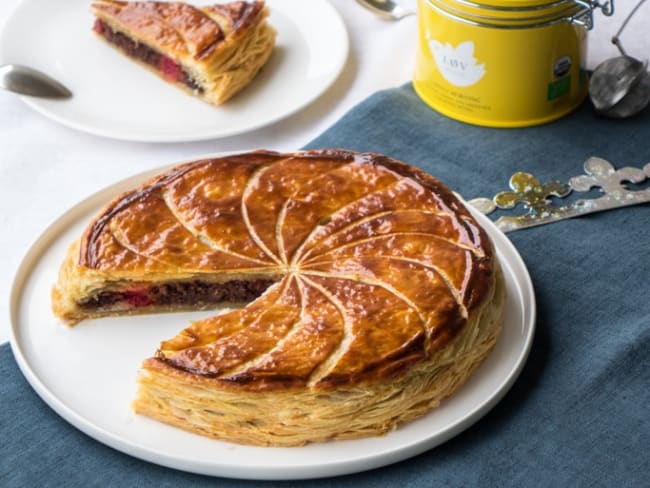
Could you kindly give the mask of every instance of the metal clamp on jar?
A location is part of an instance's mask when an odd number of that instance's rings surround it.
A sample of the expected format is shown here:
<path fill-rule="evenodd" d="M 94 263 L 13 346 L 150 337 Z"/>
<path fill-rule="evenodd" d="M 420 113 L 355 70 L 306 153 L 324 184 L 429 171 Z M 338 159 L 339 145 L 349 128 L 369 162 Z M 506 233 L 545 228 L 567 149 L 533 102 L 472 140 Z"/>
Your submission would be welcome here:
<path fill-rule="evenodd" d="M 614 13 L 614 0 L 602 2 L 595 0 L 484 0 L 480 3 L 467 0 L 418 0 L 419 39 L 413 85 L 418 95 L 431 107 L 449 117 L 472 124 L 495 127 L 518 127 L 536 125 L 554 120 L 572 111 L 584 101 L 588 91 L 588 77 L 585 67 L 587 32 L 593 25 L 593 11 L 599 8 L 607 17 Z"/>

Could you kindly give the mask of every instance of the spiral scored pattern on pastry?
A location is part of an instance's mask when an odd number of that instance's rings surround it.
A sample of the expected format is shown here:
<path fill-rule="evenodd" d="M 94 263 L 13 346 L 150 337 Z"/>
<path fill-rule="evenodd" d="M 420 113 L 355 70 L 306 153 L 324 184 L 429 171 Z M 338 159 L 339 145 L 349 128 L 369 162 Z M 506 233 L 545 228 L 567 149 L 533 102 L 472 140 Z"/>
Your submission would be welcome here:
<path fill-rule="evenodd" d="M 145 289 L 143 276 L 154 282 L 218 280 L 225 288 L 234 281 L 267 279 L 271 285 L 247 306 L 195 322 L 175 337 L 162 342 L 154 358 L 144 361 L 135 410 L 194 432 L 244 443 L 284 445 L 381 433 L 423 413 L 454 392 L 493 346 L 499 329 L 504 296 L 498 264 L 487 235 L 456 197 L 436 179 L 408 165 L 377 154 L 360 154 L 339 149 L 288 154 L 257 152 L 187 163 L 114 200 L 89 226 L 80 243 L 64 266 L 55 293 L 55 310 L 65 318 L 67 312 L 59 305 L 80 300 L 67 297 L 72 276 L 85 276 L 84 295 L 123 286 L 117 295 L 131 297 L 124 289 Z M 131 308 L 73 311 L 68 321 L 96 315 L 156 310 L 157 304 L 144 299 Z"/>

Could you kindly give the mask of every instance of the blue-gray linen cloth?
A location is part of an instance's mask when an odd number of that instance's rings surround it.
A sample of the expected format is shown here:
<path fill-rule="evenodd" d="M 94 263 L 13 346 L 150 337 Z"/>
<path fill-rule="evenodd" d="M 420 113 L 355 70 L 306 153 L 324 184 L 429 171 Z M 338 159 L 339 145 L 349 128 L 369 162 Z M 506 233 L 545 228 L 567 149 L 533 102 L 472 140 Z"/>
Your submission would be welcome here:
<path fill-rule="evenodd" d="M 0 487 L 57 487 L 119 486 L 136 487 L 247 487 L 251 486 L 308 487 L 434 487 L 438 486 L 589 487 L 650 487 L 650 204 L 645 204 L 545 225 L 508 234 L 527 265 L 534 284 L 538 308 L 536 332 L 529 358 L 518 380 L 500 403 L 469 429 L 440 446 L 408 460 L 366 472 L 326 479 L 264 482 L 204 477 L 150 464 L 104 446 L 65 422 L 36 395 L 18 370 L 8 345 L 0 346 Z M 583 162 L 592 155 L 604 158 L 618 168 L 630 166 L 641 168 L 650 161 L 650 114 L 648 110 L 633 119 L 614 121 L 597 117 L 588 102 L 573 114 L 545 126 L 519 129 L 494 129 L 471 126 L 445 118 L 422 103 L 409 85 L 373 94 L 307 147 L 312 148 L 337 147 L 383 153 L 425 169 L 466 198 L 489 197 L 507 188 L 508 179 L 516 170 L 532 173 L 543 182 L 570 178 L 583 173 Z"/>

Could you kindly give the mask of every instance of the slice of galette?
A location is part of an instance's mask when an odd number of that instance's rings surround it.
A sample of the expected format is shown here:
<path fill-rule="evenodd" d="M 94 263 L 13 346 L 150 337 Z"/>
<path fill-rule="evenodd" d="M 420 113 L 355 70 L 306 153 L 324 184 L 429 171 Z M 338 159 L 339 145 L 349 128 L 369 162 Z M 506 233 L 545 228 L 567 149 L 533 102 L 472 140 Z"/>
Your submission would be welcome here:
<path fill-rule="evenodd" d="M 101 38 L 127 56 L 156 73 L 163 79 L 212 104 L 218 105 L 226 101 L 250 83 L 260 69 L 268 60 L 274 48 L 276 32 L 267 22 L 269 12 L 263 1 L 247 2 L 242 1 L 199 7 L 180 2 L 98 0 L 92 3 L 91 8 L 96 17 L 93 31 Z"/>

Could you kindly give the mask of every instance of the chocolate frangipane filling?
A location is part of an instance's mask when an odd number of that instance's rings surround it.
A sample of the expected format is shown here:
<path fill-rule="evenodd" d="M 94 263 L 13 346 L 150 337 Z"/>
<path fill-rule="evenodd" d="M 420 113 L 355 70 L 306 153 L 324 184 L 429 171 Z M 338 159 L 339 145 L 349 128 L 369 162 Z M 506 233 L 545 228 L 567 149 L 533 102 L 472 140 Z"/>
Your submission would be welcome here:
<path fill-rule="evenodd" d="M 121 32 L 117 32 L 100 19 L 96 19 L 94 27 L 94 31 L 108 42 L 119 49 L 128 56 L 147 65 L 160 72 L 163 77 L 168 81 L 175 82 L 181 82 L 190 89 L 199 93 L 203 93 L 203 88 L 176 62 L 143 43 L 138 43 Z"/>

